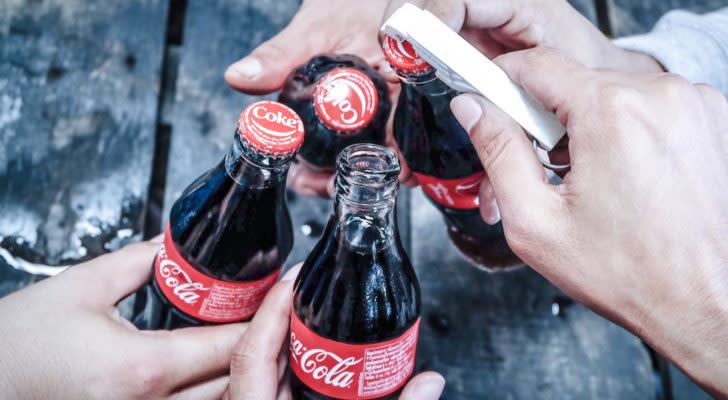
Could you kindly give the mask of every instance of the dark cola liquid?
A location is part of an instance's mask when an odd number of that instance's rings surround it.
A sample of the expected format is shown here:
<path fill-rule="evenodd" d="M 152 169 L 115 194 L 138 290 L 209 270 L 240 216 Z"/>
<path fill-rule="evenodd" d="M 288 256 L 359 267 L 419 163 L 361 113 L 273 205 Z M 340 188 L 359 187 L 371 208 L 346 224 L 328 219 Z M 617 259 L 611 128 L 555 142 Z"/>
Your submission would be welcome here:
<path fill-rule="evenodd" d="M 450 107 L 450 102 L 458 93 L 437 79 L 431 73 L 425 76 L 416 77 L 412 84 L 403 84 L 394 118 L 394 137 L 409 167 L 413 172 L 443 179 L 454 179 L 467 177 L 484 171 L 483 167 L 466 131 L 462 128 L 452 113 Z M 449 236 L 453 243 L 466 258 L 478 266 L 490 271 L 497 271 L 521 265 L 521 262 L 508 246 L 500 223 L 492 226 L 484 222 L 477 209 L 468 210 L 449 208 L 430 199 L 443 215 L 447 226 Z"/>
<path fill-rule="evenodd" d="M 232 170 L 228 172 L 224 161 L 194 181 L 173 205 L 170 215 L 170 230 L 173 241 L 183 258 L 200 272 L 220 280 L 232 282 L 253 281 L 271 274 L 283 264 L 293 245 L 292 225 L 285 199 L 285 168 L 262 169 L 252 161 L 243 158 L 231 164 Z M 170 303 L 160 290 L 156 280 L 152 281 L 138 292 L 132 322 L 141 329 L 169 329 L 208 324 L 187 315 Z M 246 157 L 253 159 L 257 156 L 251 152 Z"/>
<path fill-rule="evenodd" d="M 335 215 L 329 222 L 323 237 L 306 260 L 295 284 L 294 309 L 301 321 L 318 335 L 337 341 L 355 344 L 383 342 L 401 335 L 416 322 L 420 313 L 420 289 L 416 276 L 397 235 L 387 231 L 377 220 L 360 216 L 352 216 L 342 226 Z M 331 399 L 313 391 L 304 384 L 291 371 L 290 376 L 293 399 Z M 380 399 L 397 399 L 401 390 Z"/>
<path fill-rule="evenodd" d="M 386 137 L 386 124 L 391 108 L 391 104 L 388 87 L 385 79 L 381 76 L 362 59 L 353 55 L 320 55 L 313 58 L 306 64 L 301 66 L 292 72 L 287 78 L 277 101 L 290 106 L 303 120 L 305 128 L 305 139 L 302 146 L 298 152 L 299 157 L 314 168 L 327 170 L 334 169 L 337 155 L 347 146 L 357 143 L 363 143 L 384 144 Z M 324 76 L 333 70 L 342 67 L 355 69 L 362 72 L 371 79 L 376 89 L 378 100 L 376 113 L 368 124 L 361 129 L 353 132 L 341 132 L 326 125 L 317 114 L 313 99 L 317 85 Z"/>

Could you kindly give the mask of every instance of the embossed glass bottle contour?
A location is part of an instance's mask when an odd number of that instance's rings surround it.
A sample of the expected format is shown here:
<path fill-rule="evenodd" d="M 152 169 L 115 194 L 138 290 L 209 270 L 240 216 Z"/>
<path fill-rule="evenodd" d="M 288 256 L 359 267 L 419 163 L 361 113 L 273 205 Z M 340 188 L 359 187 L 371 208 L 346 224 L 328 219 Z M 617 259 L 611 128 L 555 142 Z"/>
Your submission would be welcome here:
<path fill-rule="evenodd" d="M 138 292 L 132 322 L 141 329 L 175 328 L 196 325 L 242 321 L 252 317 L 267 292 L 277 279 L 280 269 L 291 250 L 293 242 L 292 225 L 285 197 L 286 172 L 303 138 L 303 123 L 292 110 L 279 103 L 265 101 L 251 104 L 243 113 L 232 145 L 224 160 L 193 182 L 173 205 L 163 243 L 155 261 L 152 281 Z"/>
<path fill-rule="evenodd" d="M 420 288 L 413 268 L 401 243 L 396 223 L 395 206 L 398 187 L 399 161 L 391 150 L 378 145 L 358 144 L 344 149 L 338 159 L 337 168 L 335 209 L 323 236 L 307 258 L 295 283 L 290 340 L 290 376 L 293 399 L 396 399 L 413 371 L 420 315 Z"/>
<path fill-rule="evenodd" d="M 500 223 L 490 226 L 481 219 L 478 207 L 478 196 L 480 183 L 485 176 L 484 169 L 467 133 L 459 124 L 450 109 L 450 101 L 459 93 L 437 78 L 432 67 L 416 54 L 410 44 L 386 36 L 383 47 L 386 57 L 401 78 L 402 88 L 394 115 L 393 132 L 398 146 L 424 193 L 441 212 L 446 223 L 449 237 L 458 250 L 474 265 L 492 272 L 510 269 L 524 265 L 508 246 Z"/>

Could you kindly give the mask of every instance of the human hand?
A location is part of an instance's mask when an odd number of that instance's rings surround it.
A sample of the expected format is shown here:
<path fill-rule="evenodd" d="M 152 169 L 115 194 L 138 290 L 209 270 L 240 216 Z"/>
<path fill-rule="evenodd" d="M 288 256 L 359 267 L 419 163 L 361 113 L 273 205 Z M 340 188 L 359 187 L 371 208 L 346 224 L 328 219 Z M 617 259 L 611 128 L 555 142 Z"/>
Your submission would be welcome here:
<path fill-rule="evenodd" d="M 549 49 L 538 48 L 501 56 L 495 60 L 509 75 L 546 108 L 555 110 L 570 136 L 571 169 L 560 186 L 550 185 L 523 129 L 490 102 L 472 95 L 462 95 L 453 100 L 452 109 L 462 125 L 467 128 L 490 179 L 509 244 L 519 257 L 572 297 L 638 335 L 673 362 L 714 395 L 728 396 L 728 340 L 723 333 L 728 331 L 728 247 L 725 240 L 728 236 L 728 102 L 714 89 L 689 83 L 684 79 L 672 74 L 630 74 L 591 70 Z"/>
<path fill-rule="evenodd" d="M 364 2 L 355 0 L 339 0 L 334 2 L 323 0 L 304 0 L 299 10 L 287 27 L 274 37 L 259 46 L 244 58 L 228 67 L 225 73 L 225 79 L 231 87 L 246 93 L 258 94 L 271 92 L 280 89 L 289 73 L 316 55 L 326 53 L 354 54 L 362 58 L 379 72 L 386 75 L 391 69 L 384 56 L 377 40 L 377 35 L 388 0 L 372 0 Z M 315 170 L 304 163 L 299 162 L 291 165 L 287 185 L 300 194 L 333 197 L 333 172 Z M 404 184 L 412 184 L 409 170 L 403 165 L 401 176 Z M 395 104 L 399 86 L 390 84 L 390 93 Z M 396 149 L 389 127 L 387 137 L 387 144 Z"/>
<path fill-rule="evenodd" d="M 222 399 L 229 400 L 258 399 L 291 399 L 291 391 L 285 375 L 288 356 L 289 323 L 295 277 L 300 269 L 300 264 L 287 272 L 282 279 L 268 294 L 245 334 L 240 340 L 234 351 L 230 371 L 230 387 Z M 400 397 L 401 400 L 438 400 L 445 384 L 444 378 L 435 372 L 423 372 L 412 378 L 405 387 Z"/>
<path fill-rule="evenodd" d="M 414 0 L 439 18 L 462 35 L 491 59 L 506 53 L 541 46 L 552 47 L 590 68 L 606 68 L 634 72 L 659 72 L 663 69 L 654 59 L 647 55 L 624 50 L 616 46 L 590 22 L 565 0 Z M 391 13 L 403 3 L 413 0 L 392 0 L 386 13 Z"/>
<path fill-rule="evenodd" d="M 120 316 L 115 305 L 149 279 L 153 258 L 159 248 L 159 243 L 145 242 L 128 246 L 121 250 L 73 267 L 55 277 L 45 280 L 0 300 L 0 314 L 4 320 L 0 327 L 0 398 L 111 399 L 171 398 L 178 399 L 219 399 L 228 384 L 227 372 L 233 347 L 245 330 L 241 324 L 212 327 L 189 328 L 172 331 L 140 331 Z"/>
<path fill-rule="evenodd" d="M 392 0 L 386 12 L 390 14 L 405 2 L 412 2 L 433 13 L 461 35 L 491 59 L 506 53 L 541 46 L 549 46 L 591 68 L 604 68 L 635 72 L 662 72 L 662 67 L 650 56 L 621 49 L 614 44 L 565 0 L 515 0 L 511 1 L 493 0 Z M 493 190 L 488 180 L 484 179 L 480 187 L 481 215 L 487 223 L 494 224 L 500 221 L 500 214 L 497 208 Z M 548 154 L 553 164 L 568 164 L 568 136 Z"/>

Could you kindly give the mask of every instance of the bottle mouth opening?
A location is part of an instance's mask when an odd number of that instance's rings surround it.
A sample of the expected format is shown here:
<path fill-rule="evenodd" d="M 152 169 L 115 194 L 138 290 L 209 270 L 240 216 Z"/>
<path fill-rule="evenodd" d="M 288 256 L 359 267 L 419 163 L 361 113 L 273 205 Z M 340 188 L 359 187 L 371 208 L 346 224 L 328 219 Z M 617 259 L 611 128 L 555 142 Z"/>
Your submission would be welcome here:
<path fill-rule="evenodd" d="M 380 187 L 396 182 L 400 171 L 400 165 L 399 160 L 395 153 L 390 149 L 379 145 L 371 144 L 354 144 L 346 148 L 339 154 L 337 162 L 337 168 L 338 176 L 343 178 L 350 184 L 361 186 Z"/>

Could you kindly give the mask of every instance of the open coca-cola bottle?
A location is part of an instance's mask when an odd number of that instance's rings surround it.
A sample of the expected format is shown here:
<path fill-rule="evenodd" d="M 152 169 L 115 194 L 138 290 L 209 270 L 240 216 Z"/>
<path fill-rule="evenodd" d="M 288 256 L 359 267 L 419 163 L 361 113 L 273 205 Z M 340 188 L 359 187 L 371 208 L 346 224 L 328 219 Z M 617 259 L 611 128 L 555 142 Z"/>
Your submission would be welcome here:
<path fill-rule="evenodd" d="M 456 247 L 472 264 L 492 272 L 505 270 L 524 265 L 507 244 L 501 223 L 490 226 L 481 218 L 479 211 L 479 187 L 486 174 L 467 132 L 459 124 L 450 109 L 450 101 L 460 93 L 449 87 L 436 76 L 433 68 L 418 56 L 411 45 L 386 36 L 383 43 L 383 50 L 389 62 L 400 77 L 402 88 L 393 121 L 393 134 L 402 154 L 425 194 L 440 211 L 445 219 L 450 239 Z"/>
<path fill-rule="evenodd" d="M 337 157 L 341 150 L 352 144 L 361 143 L 385 144 L 386 135 L 386 125 L 391 109 L 391 103 L 386 80 L 362 59 L 354 55 L 340 54 L 326 54 L 316 56 L 290 73 L 285 82 L 278 99 L 282 103 L 287 105 L 297 112 L 303 120 L 306 132 L 306 139 L 297 156 L 315 170 L 334 170 Z"/>
<path fill-rule="evenodd" d="M 161 248 L 154 262 L 152 281 L 137 292 L 132 322 L 141 329 L 170 329 L 188 326 L 243 321 L 251 318 L 276 280 L 293 244 L 293 228 L 286 202 L 285 186 L 288 167 L 303 139 L 303 124 L 295 112 L 283 104 L 270 101 L 261 101 L 248 106 L 241 115 L 231 148 L 220 163 L 191 183 L 173 205 Z"/>
<path fill-rule="evenodd" d="M 344 149 L 338 158 L 336 184 L 335 210 L 321 239 L 306 259 L 295 283 L 290 339 L 290 376 L 293 399 L 395 399 L 413 372 L 420 317 L 420 290 L 416 275 L 401 243 L 396 223 L 395 208 L 398 186 L 399 163 L 395 154 L 385 147 L 368 144 L 357 144 Z"/>

